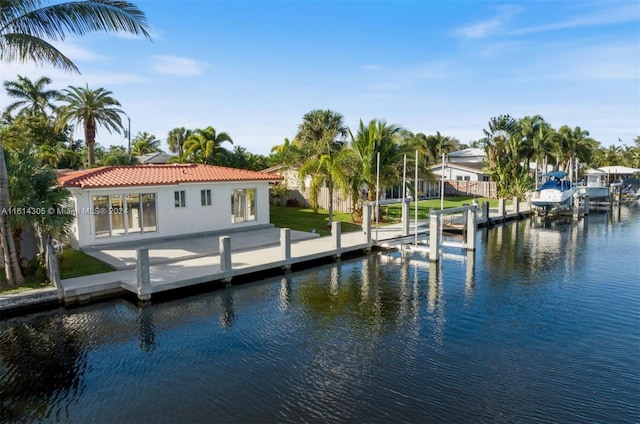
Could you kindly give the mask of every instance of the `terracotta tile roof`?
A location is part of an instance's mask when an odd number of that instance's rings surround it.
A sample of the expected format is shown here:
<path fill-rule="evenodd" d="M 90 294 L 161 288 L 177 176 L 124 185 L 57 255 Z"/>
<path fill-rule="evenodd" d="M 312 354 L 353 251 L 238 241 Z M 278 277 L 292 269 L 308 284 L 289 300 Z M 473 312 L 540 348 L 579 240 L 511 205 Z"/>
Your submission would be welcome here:
<path fill-rule="evenodd" d="M 277 181 L 283 178 L 276 175 L 253 171 L 201 164 L 159 164 L 157 165 L 118 166 L 108 166 L 78 171 L 61 172 L 58 177 L 59 184 L 64 187 L 99 188 L 137 186 L 170 185 L 184 183 L 207 182 L 254 181 Z"/>

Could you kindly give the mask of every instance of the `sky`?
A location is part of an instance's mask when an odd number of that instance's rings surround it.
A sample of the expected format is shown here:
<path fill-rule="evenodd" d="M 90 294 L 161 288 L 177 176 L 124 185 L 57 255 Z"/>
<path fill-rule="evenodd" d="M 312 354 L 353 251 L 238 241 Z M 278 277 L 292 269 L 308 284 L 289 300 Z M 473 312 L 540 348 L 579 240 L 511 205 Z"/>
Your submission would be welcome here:
<path fill-rule="evenodd" d="M 381 1 L 292 1 L 132 0 L 146 14 L 152 30 L 152 40 L 120 34 L 97 33 L 81 38 L 69 38 L 56 46 L 79 66 L 80 75 L 31 64 L 0 63 L 1 80 L 17 80 L 17 74 L 35 80 L 44 75 L 53 79 L 51 89 L 63 89 L 70 85 L 110 90 L 130 118 L 132 135 L 145 131 L 159 138 L 165 151 L 167 133 L 176 126 L 191 129 L 213 126 L 218 132 L 226 131 L 238 145 L 253 153 L 268 155 L 272 147 L 294 137 L 305 113 L 315 109 L 330 109 L 342 114 L 355 135 L 360 120 L 383 119 L 417 133 L 434 134 L 438 131 L 466 143 L 482 138 L 490 118 L 505 113 L 517 118 L 539 113 L 556 129 L 563 125 L 585 129 L 603 145 L 633 145 L 633 139 L 640 135 L 640 3 L 636 1 Z M 98 128 L 98 144 L 128 146 L 126 137 Z M 2 110 L 11 102 L 3 89 L 0 93 Z"/>

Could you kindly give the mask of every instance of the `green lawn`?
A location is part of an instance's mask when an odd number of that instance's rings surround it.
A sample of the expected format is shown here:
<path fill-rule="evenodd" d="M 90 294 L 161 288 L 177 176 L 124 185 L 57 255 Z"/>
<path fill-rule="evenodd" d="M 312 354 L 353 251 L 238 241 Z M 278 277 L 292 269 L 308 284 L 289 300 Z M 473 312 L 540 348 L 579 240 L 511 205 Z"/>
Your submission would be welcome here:
<path fill-rule="evenodd" d="M 104 263 L 80 251 L 67 248 L 58 256 L 61 278 L 64 279 L 113 271 L 111 267 Z M 52 286 L 43 275 L 42 270 L 33 275 L 25 276 L 26 283 L 17 287 L 8 287 L 0 282 L 0 294 L 8 294 L 48 287 Z"/>
<path fill-rule="evenodd" d="M 309 208 L 274 206 L 270 205 L 270 222 L 278 227 L 310 232 L 314 231 L 322 236 L 330 235 L 330 230 L 327 226 L 328 220 L 328 210 L 320 209 L 317 215 Z M 401 203 L 389 205 L 381 205 L 381 224 L 397 222 L 401 221 Z M 334 213 L 334 220 L 342 222 L 342 232 L 360 231 L 362 226 L 351 222 L 351 215 L 346 213 Z M 418 219 L 427 219 L 431 208 L 440 209 L 440 199 L 418 201 Z M 444 199 L 444 208 L 453 208 L 472 203 L 474 197 L 451 197 Z M 490 199 L 478 198 L 479 205 L 488 200 L 491 207 L 497 207 L 498 199 Z M 411 218 L 414 218 L 415 203 L 411 202 Z"/>
<path fill-rule="evenodd" d="M 113 271 L 113 268 L 101 261 L 83 252 L 69 248 L 66 248 L 59 256 L 59 263 L 61 279 L 65 279 L 82 276 L 104 273 Z"/>
<path fill-rule="evenodd" d="M 397 222 L 401 221 L 401 203 L 388 205 L 381 205 L 381 216 L 383 221 L 392 222 Z M 441 199 L 430 199 L 428 200 L 423 200 L 418 202 L 418 219 L 428 219 L 430 209 L 441 209 Z M 464 205 L 471 205 L 473 201 L 474 197 L 448 197 L 444 199 L 444 208 L 453 208 L 460 207 Z M 478 203 L 481 204 L 486 201 L 489 201 L 490 207 L 497 207 L 498 203 L 498 199 L 493 199 L 477 198 Z M 410 213 L 411 219 L 415 219 L 415 202 L 410 202 Z"/>
<path fill-rule="evenodd" d="M 277 227 L 308 232 L 315 232 L 323 236 L 330 235 L 330 230 L 327 226 L 328 222 L 328 211 L 320 209 L 316 215 L 311 208 L 287 207 L 270 205 L 270 217 L 271 223 Z M 342 222 L 341 227 L 342 232 L 346 232 L 361 231 L 361 226 L 351 222 L 351 215 L 346 213 L 334 213 L 334 220 Z"/>

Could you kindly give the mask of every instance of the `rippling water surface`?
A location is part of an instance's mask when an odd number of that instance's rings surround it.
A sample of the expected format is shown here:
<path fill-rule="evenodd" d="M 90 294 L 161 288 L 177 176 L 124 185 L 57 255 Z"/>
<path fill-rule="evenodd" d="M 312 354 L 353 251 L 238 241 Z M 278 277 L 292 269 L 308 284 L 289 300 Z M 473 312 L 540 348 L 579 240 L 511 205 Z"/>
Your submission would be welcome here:
<path fill-rule="evenodd" d="M 51 311 L 0 321 L 0 417 L 7 422 L 415 422 L 475 422 L 640 423 L 640 210 L 624 207 L 620 214 L 595 213 L 582 222 L 546 222 L 530 219 L 478 232 L 479 247 L 474 255 L 450 248 L 446 252 L 460 256 L 431 264 L 421 255 L 377 254 L 200 295 L 140 307 L 121 299 L 74 309 Z"/>

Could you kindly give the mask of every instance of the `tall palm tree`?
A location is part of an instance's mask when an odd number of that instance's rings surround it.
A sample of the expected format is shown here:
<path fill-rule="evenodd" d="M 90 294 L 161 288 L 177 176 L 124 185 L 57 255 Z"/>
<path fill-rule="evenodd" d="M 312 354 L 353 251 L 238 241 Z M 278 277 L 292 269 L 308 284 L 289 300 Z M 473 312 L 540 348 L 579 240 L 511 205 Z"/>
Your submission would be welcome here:
<path fill-rule="evenodd" d="M 5 81 L 3 84 L 8 96 L 19 99 L 5 108 L 7 113 L 11 114 L 17 109 L 19 114 L 24 114 L 33 115 L 40 114 L 47 115 L 47 112 L 52 111 L 55 107 L 51 102 L 58 94 L 58 90 L 48 90 L 44 88 L 51 83 L 51 79 L 45 76 L 41 77 L 34 82 L 27 77 L 18 75 L 18 81 Z"/>
<path fill-rule="evenodd" d="M 86 88 L 69 86 L 69 88 L 62 90 L 58 100 L 67 104 L 57 108 L 57 128 L 61 128 L 70 123 L 82 123 L 84 130 L 85 142 L 88 154 L 88 166 L 95 166 L 94 148 L 98 125 L 102 126 L 110 133 L 114 132 L 119 133 L 124 130 L 121 119 L 122 110 L 118 108 L 121 104 L 112 96 L 112 92 L 101 88 L 90 90 L 87 84 Z"/>
<path fill-rule="evenodd" d="M 209 164 L 216 164 L 220 158 L 223 141 L 233 144 L 231 137 L 225 132 L 217 133 L 214 127 L 210 126 L 204 129 L 198 129 L 194 130 L 184 143 L 183 148 L 183 160 L 190 162 Z"/>
<path fill-rule="evenodd" d="M 559 136 L 562 141 L 562 162 L 572 178 L 575 170 L 575 160 L 578 159 L 584 163 L 589 163 L 597 147 L 597 142 L 589 137 L 589 131 L 583 130 L 578 126 L 572 129 L 569 126 L 565 125 L 558 129 Z"/>
<path fill-rule="evenodd" d="M 68 71 L 80 72 L 75 64 L 48 41 L 64 41 L 67 35 L 83 36 L 88 33 L 97 31 L 112 32 L 125 32 L 150 38 L 150 28 L 147 23 L 145 14 L 130 2 L 117 0 L 93 0 L 73 1 L 44 6 L 44 0 L 13 0 L 2 2 L 0 17 L 0 60 L 7 62 L 34 62 L 38 64 L 48 63 Z"/>
<path fill-rule="evenodd" d="M 48 42 L 45 38 L 52 41 L 63 41 L 67 34 L 80 36 L 92 31 L 125 32 L 142 35 L 150 39 L 149 28 L 144 13 L 128 1 L 98 0 L 76 1 L 42 7 L 42 0 L 14 0 L 3 1 L 0 10 L 0 61 L 9 62 L 17 61 L 22 62 L 31 61 L 39 64 L 50 63 L 57 67 L 78 72 L 77 68 L 73 62 Z M 1 247 L 5 257 L 5 276 L 9 284 L 23 284 L 24 278 L 18 265 L 17 256 L 12 240 L 7 241 L 9 226 L 7 216 L 0 214 Z M 0 208 L 10 206 L 8 181 L 1 137 L 0 138 Z"/>
<path fill-rule="evenodd" d="M 333 198 L 335 189 L 334 172 L 335 157 L 345 144 L 345 138 L 349 130 L 344 124 L 344 118 L 342 114 L 331 110 L 317 110 L 311 111 L 304 115 L 295 139 L 299 150 L 302 154 L 301 161 L 302 165 L 301 170 L 305 169 L 305 162 L 314 163 L 316 181 L 323 180 L 327 185 L 329 192 L 328 225 L 332 225 L 333 215 Z"/>
<path fill-rule="evenodd" d="M 169 151 L 173 153 L 177 153 L 180 158 L 183 154 L 183 144 L 188 138 L 191 134 L 191 130 L 187 130 L 183 127 L 178 127 L 180 128 L 175 128 L 169 131 L 167 141 Z"/>
<path fill-rule="evenodd" d="M 378 156 L 380 154 L 380 167 L 379 177 L 381 186 L 390 186 L 401 180 L 401 171 L 398 165 L 402 163 L 404 154 L 408 153 L 408 145 L 404 143 L 405 129 L 395 124 L 389 124 L 383 120 L 372 119 L 367 126 L 360 120 L 358 131 L 355 136 L 350 132 L 351 141 L 350 148 L 356 157 L 360 167 L 357 173 L 361 183 L 367 187 L 369 201 L 375 200 L 380 194 L 376 192 Z"/>
<path fill-rule="evenodd" d="M 160 141 L 153 135 L 146 132 L 140 132 L 134 137 L 133 144 L 132 153 L 138 156 L 151 153 L 157 152 L 161 152 L 160 145 Z"/>
<path fill-rule="evenodd" d="M 484 129 L 485 139 L 485 148 L 489 162 L 489 167 L 494 167 L 498 159 L 514 153 L 509 151 L 512 144 L 511 140 L 517 136 L 520 131 L 517 120 L 509 115 L 499 115 L 501 116 L 491 118 L 488 124 L 489 129 Z"/>

